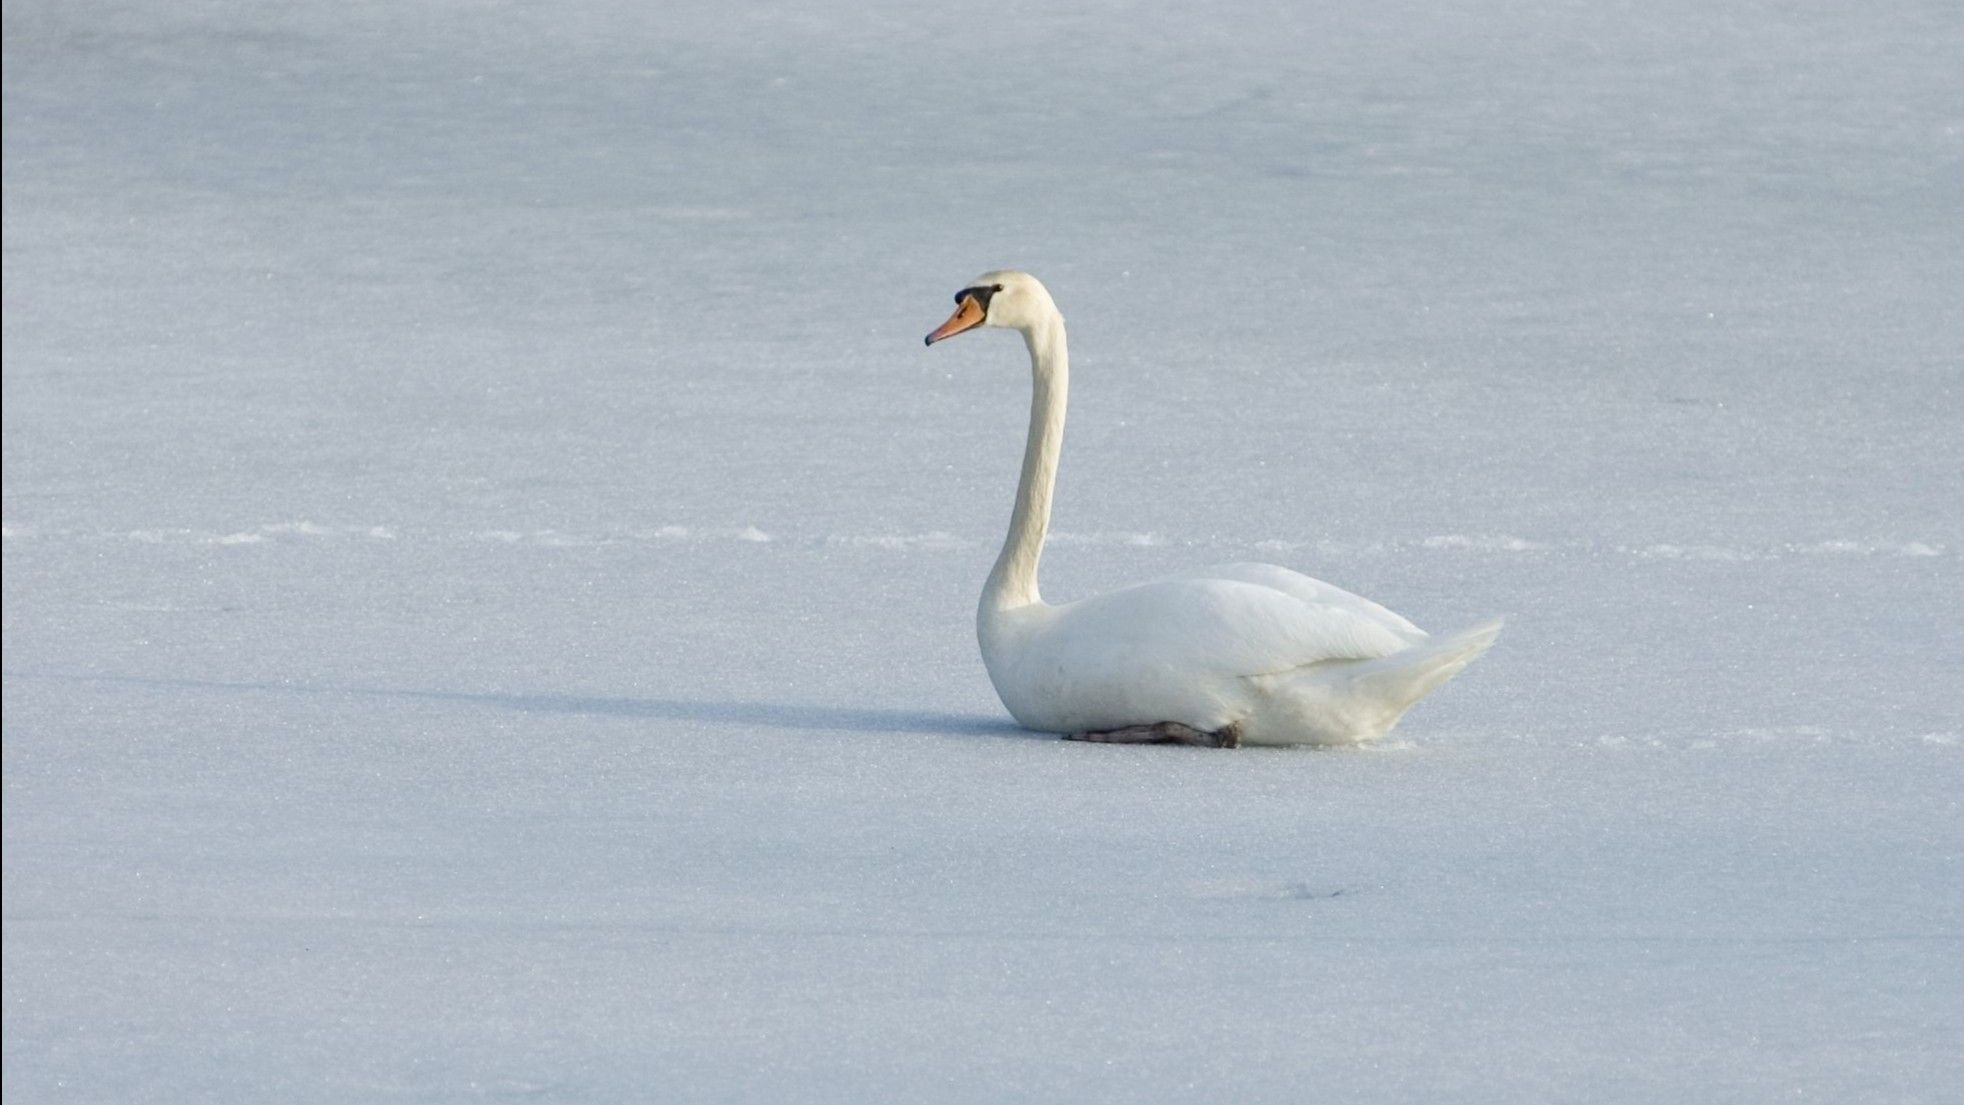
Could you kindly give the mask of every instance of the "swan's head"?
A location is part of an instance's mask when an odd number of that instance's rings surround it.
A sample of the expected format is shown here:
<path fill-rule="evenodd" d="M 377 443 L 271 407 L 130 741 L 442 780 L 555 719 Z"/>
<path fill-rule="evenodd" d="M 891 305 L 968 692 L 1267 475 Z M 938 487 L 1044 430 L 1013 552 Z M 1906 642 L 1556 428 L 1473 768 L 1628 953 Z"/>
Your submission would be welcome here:
<path fill-rule="evenodd" d="M 1058 311 L 1046 288 L 1034 277 L 1021 271 L 993 271 L 977 277 L 954 296 L 958 308 L 949 319 L 925 338 L 927 345 L 978 327 L 999 327 L 1029 332 L 1044 322 L 1058 317 Z"/>

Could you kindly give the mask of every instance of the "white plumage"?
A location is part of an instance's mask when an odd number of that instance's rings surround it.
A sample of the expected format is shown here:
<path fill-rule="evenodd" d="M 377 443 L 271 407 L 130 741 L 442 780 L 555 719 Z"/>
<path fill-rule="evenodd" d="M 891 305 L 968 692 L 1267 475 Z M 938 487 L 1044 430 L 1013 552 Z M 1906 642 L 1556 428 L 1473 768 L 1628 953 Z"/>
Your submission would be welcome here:
<path fill-rule="evenodd" d="M 978 635 L 985 664 L 1003 704 L 1022 726 L 1089 739 L 1128 741 L 1191 739 L 1220 744 L 1348 744 L 1380 738 L 1419 699 L 1485 652 L 1501 629 L 1496 620 L 1444 638 L 1433 638 L 1400 616 L 1367 599 L 1279 566 L 1254 563 L 1224 565 L 1148 582 L 1071 603 L 1046 605 L 1037 588 L 1037 569 L 1048 524 L 1068 390 L 1068 354 L 1062 318 L 1043 284 L 1024 272 L 986 273 L 956 295 L 958 310 L 927 342 L 979 327 L 1011 328 L 1023 334 L 1032 359 L 1033 395 L 1030 431 L 1010 530 L 978 608 Z"/>

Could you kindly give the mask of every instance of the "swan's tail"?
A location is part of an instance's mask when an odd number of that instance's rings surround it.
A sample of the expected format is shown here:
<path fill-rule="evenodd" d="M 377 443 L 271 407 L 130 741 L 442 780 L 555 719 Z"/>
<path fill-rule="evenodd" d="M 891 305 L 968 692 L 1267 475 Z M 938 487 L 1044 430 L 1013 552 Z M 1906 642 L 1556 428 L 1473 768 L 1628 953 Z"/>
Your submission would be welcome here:
<path fill-rule="evenodd" d="M 1352 685 L 1361 697 L 1376 701 L 1391 712 L 1392 722 L 1427 694 L 1457 674 L 1491 647 L 1503 627 L 1503 619 L 1493 619 L 1453 634 L 1428 640 L 1411 648 L 1363 663 L 1352 677 Z"/>

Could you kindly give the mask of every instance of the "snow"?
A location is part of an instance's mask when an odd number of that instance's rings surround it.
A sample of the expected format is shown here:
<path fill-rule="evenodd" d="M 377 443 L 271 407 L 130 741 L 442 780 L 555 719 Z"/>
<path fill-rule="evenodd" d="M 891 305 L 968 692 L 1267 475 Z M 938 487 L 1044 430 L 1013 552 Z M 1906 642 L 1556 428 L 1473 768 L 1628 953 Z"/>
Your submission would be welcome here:
<path fill-rule="evenodd" d="M 734 5 L 27 0 L 4 9 L 4 1079 L 9 1102 L 352 1101 L 1942 1101 L 1964 1082 L 1964 509 L 1964 77 L 1964 17 L 1953 3 L 1648 5 L 1482 0 L 1423 5 Z M 1005 264 L 1039 273 L 1070 318 L 1075 389 L 1045 589 L 1059 599 L 1216 560 L 1273 559 L 1365 594 L 1437 631 L 1507 614 L 1501 643 L 1368 752 L 1083 747 L 1014 729 L 975 656 L 972 606 L 1006 519 L 1028 406 L 1022 348 L 1001 334 L 919 345 L 969 276 Z"/>

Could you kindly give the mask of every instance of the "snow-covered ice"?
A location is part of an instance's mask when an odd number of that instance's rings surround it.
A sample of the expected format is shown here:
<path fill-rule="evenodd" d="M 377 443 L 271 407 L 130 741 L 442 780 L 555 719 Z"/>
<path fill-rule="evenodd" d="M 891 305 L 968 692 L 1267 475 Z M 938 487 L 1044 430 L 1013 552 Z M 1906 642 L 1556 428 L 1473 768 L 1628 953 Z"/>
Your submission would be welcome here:
<path fill-rule="evenodd" d="M 4 1085 L 10 1101 L 1947 1101 L 1964 1076 L 1964 204 L 1964 13 L 1950 0 L 1833 4 L 1455 0 L 1442 4 L 741 5 L 9 0 L 4 13 Z M 975 656 L 972 605 L 1006 519 L 1028 404 L 1022 348 L 1001 334 L 920 349 L 962 280 L 999 264 L 1039 273 L 1071 319 L 1075 391 L 1045 591 L 1062 599 L 1211 560 L 1272 559 L 1368 595 L 1436 630 L 1509 615 L 1502 643 L 1368 752 L 1217 751 L 1072 745 L 1012 728 Z"/>

